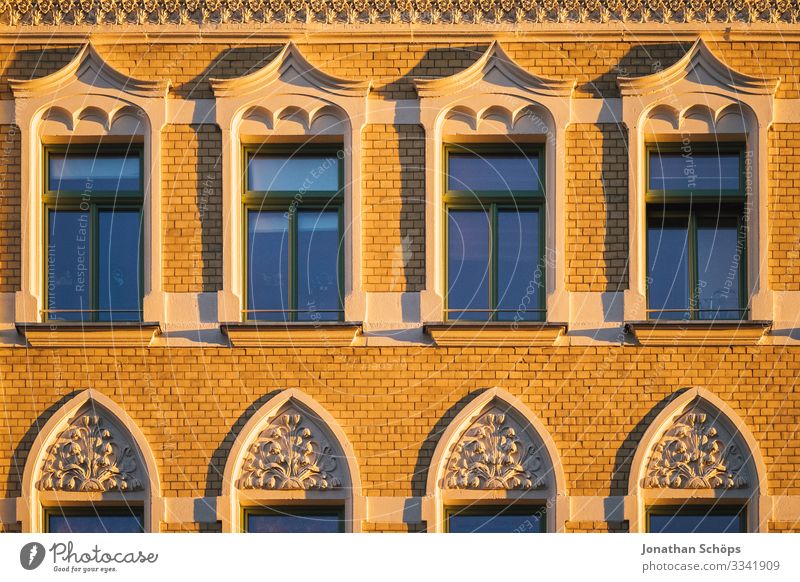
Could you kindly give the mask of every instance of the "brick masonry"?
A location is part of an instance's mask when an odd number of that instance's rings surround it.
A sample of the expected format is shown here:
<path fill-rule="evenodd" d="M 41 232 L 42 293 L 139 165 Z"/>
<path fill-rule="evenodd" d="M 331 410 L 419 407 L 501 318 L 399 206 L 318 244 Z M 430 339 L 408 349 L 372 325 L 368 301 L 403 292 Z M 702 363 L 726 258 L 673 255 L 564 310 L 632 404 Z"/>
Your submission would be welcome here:
<path fill-rule="evenodd" d="M 573 124 L 568 129 L 566 138 L 567 166 L 567 288 L 574 291 L 618 291 L 627 287 L 628 211 L 628 150 L 624 127 L 616 124 Z"/>
<path fill-rule="evenodd" d="M 222 230 L 221 151 L 221 133 L 215 125 L 168 125 L 162 132 L 162 188 L 163 196 L 162 211 L 163 239 L 162 248 L 164 289 L 168 292 L 210 292 L 220 290 L 222 283 Z"/>
<path fill-rule="evenodd" d="M 365 290 L 390 292 L 419 291 L 424 288 L 425 266 L 424 250 L 425 246 L 425 138 L 423 128 L 417 125 L 391 125 L 373 124 L 366 127 L 363 134 L 363 209 L 362 213 L 363 235 L 362 276 Z"/>

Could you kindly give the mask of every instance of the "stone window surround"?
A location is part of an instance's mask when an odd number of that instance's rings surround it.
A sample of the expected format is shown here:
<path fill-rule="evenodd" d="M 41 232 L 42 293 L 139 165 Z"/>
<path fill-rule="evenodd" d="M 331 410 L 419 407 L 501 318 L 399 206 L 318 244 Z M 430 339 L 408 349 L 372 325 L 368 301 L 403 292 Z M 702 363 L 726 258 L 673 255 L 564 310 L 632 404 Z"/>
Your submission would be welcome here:
<path fill-rule="evenodd" d="M 90 42 L 80 50 L 70 63 L 55 73 L 33 80 L 10 80 L 14 97 L 14 116 L 21 133 L 22 233 L 22 289 L 16 293 L 15 320 L 19 323 L 35 323 L 43 321 L 46 252 L 39 243 L 42 239 L 42 146 L 51 143 L 96 143 L 102 140 L 115 141 L 141 141 L 143 145 L 143 166 L 144 274 L 143 321 L 161 322 L 164 318 L 164 300 L 161 283 L 161 224 L 160 132 L 166 122 L 169 81 L 141 81 L 119 73 L 105 63 Z"/>
<path fill-rule="evenodd" d="M 17 498 L 16 509 L 17 520 L 21 522 L 22 532 L 39 533 L 45 531 L 44 515 L 48 507 L 56 507 L 115 506 L 122 504 L 139 505 L 143 507 L 144 521 L 143 527 L 145 532 L 158 532 L 164 513 L 164 501 L 162 497 L 157 463 L 143 433 L 122 407 L 97 390 L 89 389 L 79 393 L 64 403 L 39 431 L 27 456 L 21 482 L 21 497 Z M 142 490 L 122 493 L 117 491 L 94 492 L 53 491 L 40 489 L 37 484 L 41 478 L 43 464 L 53 442 L 79 413 L 88 409 L 101 414 L 104 420 L 113 424 L 116 430 L 114 437 L 128 438 L 134 458 L 141 464 L 141 472 L 145 477 Z"/>
<path fill-rule="evenodd" d="M 680 60 L 666 69 L 645 77 L 619 77 L 617 81 L 622 95 L 622 120 L 629 130 L 629 287 L 624 294 L 624 321 L 646 321 L 646 207 L 645 203 L 646 149 L 648 143 L 659 141 L 675 141 L 721 135 L 723 140 L 745 142 L 746 152 L 752 152 L 752 178 L 746 179 L 747 197 L 745 204 L 750 213 L 747 241 L 748 289 L 750 293 L 750 319 L 764 321 L 773 320 L 773 300 L 769 289 L 768 262 L 768 131 L 775 114 L 774 96 L 780 80 L 776 78 L 757 78 L 735 71 L 722 62 L 700 37 Z"/>

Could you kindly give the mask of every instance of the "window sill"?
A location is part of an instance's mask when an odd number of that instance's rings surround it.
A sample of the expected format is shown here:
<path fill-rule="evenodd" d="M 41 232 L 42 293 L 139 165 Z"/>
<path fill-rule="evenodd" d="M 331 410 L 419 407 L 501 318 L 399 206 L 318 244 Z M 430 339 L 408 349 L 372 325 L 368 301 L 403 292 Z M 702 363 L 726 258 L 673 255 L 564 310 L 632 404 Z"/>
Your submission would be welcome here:
<path fill-rule="evenodd" d="M 445 347 L 452 346 L 494 347 L 499 346 L 551 346 L 555 344 L 556 340 L 567 331 L 567 323 L 533 322 L 471 322 L 455 321 L 453 322 L 432 323 L 424 326 L 425 332 L 434 340 L 437 345 Z"/>
<path fill-rule="evenodd" d="M 28 323 L 16 323 L 16 330 L 25 337 L 31 347 L 148 347 L 151 341 L 160 331 L 159 323 L 145 322 L 119 322 L 115 323 L 105 322 L 60 322 Z"/>
<path fill-rule="evenodd" d="M 255 322 L 227 323 L 221 324 L 221 330 L 227 336 L 234 347 L 345 347 L 350 346 L 361 331 L 361 324 L 352 322 Z"/>
<path fill-rule="evenodd" d="M 626 331 L 634 335 L 639 344 L 647 346 L 697 345 L 706 346 L 739 346 L 756 345 L 768 332 L 772 324 L 771 321 L 758 320 L 742 321 L 737 320 L 721 321 L 678 321 L 647 320 L 627 322 L 625 326 Z"/>

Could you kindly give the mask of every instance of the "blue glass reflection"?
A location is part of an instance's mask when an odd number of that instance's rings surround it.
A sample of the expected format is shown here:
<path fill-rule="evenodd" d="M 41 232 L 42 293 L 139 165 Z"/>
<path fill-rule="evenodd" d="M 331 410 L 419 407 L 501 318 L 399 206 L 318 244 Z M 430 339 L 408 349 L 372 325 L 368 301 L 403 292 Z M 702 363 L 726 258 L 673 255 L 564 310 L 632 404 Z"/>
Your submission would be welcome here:
<path fill-rule="evenodd" d="M 339 319 L 340 298 L 339 291 L 339 253 L 341 252 L 338 211 L 334 210 L 304 211 L 297 212 L 297 231 L 298 309 L 303 310 L 298 315 L 299 320 L 313 320 L 334 321 Z"/>
<path fill-rule="evenodd" d="M 687 319 L 689 315 L 688 222 L 688 218 L 681 221 L 673 220 L 651 220 L 647 231 L 648 283 L 648 305 L 651 317 L 666 319 Z"/>
<path fill-rule="evenodd" d="M 107 510 L 85 511 L 54 513 L 48 514 L 48 533 L 140 533 L 144 531 L 143 525 L 144 521 L 142 510 L 133 508 L 129 510 Z"/>
<path fill-rule="evenodd" d="M 537 154 L 515 154 L 465 153 L 451 153 L 448 157 L 448 189 L 455 191 L 490 191 L 503 192 L 536 191 L 541 190 L 539 174 L 539 158 Z"/>
<path fill-rule="evenodd" d="M 740 533 L 742 529 L 742 517 L 738 509 L 728 511 L 703 514 L 682 512 L 670 513 L 651 513 L 649 517 L 650 532 L 655 533 Z"/>
<path fill-rule="evenodd" d="M 248 190 L 260 192 L 338 192 L 340 181 L 339 165 L 340 161 L 335 154 L 316 155 L 254 154 L 248 159 Z"/>
<path fill-rule="evenodd" d="M 516 510 L 512 513 L 488 512 L 484 513 L 478 513 L 471 510 L 460 513 L 455 509 L 448 517 L 448 532 L 453 533 L 539 533 L 544 531 L 544 523 L 545 515 L 543 509 L 534 508 L 527 512 L 520 512 Z"/>
<path fill-rule="evenodd" d="M 721 219 L 717 221 L 698 221 L 697 235 L 698 283 L 700 319 L 737 319 L 741 317 L 740 304 L 740 267 L 744 258 L 744 247 L 739 238 L 736 219 Z"/>
<path fill-rule="evenodd" d="M 740 158 L 738 153 L 721 154 L 711 153 L 692 153 L 685 155 L 679 152 L 662 153 L 654 152 L 649 155 L 649 189 L 655 190 L 705 191 L 740 190 Z"/>
<path fill-rule="evenodd" d="M 99 264 L 98 277 L 100 321 L 138 321 L 141 316 L 141 278 L 142 274 L 141 255 L 141 218 L 139 210 L 99 210 L 98 215 L 98 225 L 99 235 L 98 242 Z"/>
<path fill-rule="evenodd" d="M 290 308 L 288 297 L 289 248 L 288 233 L 289 222 L 286 213 L 278 211 L 248 211 L 248 220 L 247 278 L 248 284 L 247 302 L 248 310 L 268 310 L 250 313 L 248 318 L 258 320 L 286 321 L 289 315 L 284 311 Z"/>
<path fill-rule="evenodd" d="M 481 210 L 450 210 L 448 214 L 448 303 L 449 315 L 450 319 L 485 320 L 490 317 L 489 292 L 490 277 L 489 268 L 490 246 L 490 229 L 488 212 Z"/>
<path fill-rule="evenodd" d="M 342 531 L 342 517 L 337 513 L 321 511 L 317 512 L 310 511 L 299 514 L 292 514 L 287 511 L 286 513 L 279 511 L 267 513 L 257 513 L 251 512 L 247 514 L 247 532 L 252 533 L 338 533 Z"/>
<path fill-rule="evenodd" d="M 95 192 L 140 192 L 140 163 L 138 153 L 119 154 L 85 153 L 50 153 L 49 158 L 49 190 L 57 191 L 84 192 L 88 194 Z"/>
<path fill-rule="evenodd" d="M 545 266 L 541 263 L 539 211 L 500 210 L 497 215 L 498 235 L 498 250 L 497 254 L 498 272 L 498 289 L 497 300 L 498 316 L 499 320 L 522 321 L 541 320 L 544 314 L 535 310 L 540 309 L 543 293 Z"/>
<path fill-rule="evenodd" d="M 80 321 L 84 319 L 90 319 L 90 314 L 85 311 L 91 309 L 90 278 L 90 213 L 81 211 L 70 211 L 48 210 L 48 273 L 47 306 L 49 319 L 58 320 Z"/>

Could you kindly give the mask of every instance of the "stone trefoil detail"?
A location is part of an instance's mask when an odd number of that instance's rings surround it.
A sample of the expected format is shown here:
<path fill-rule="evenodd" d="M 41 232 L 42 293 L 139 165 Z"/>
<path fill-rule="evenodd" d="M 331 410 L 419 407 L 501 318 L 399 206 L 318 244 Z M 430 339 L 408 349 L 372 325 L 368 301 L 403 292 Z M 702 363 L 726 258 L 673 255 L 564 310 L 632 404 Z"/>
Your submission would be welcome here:
<path fill-rule="evenodd" d="M 62 432 L 55 443 L 49 448 L 49 456 L 45 459 L 42 476 L 39 482 L 39 489 L 84 492 L 134 491 L 143 489 L 143 485 L 137 474 L 137 464 L 130 446 L 120 444 L 112 430 L 99 415 L 80 415 L 68 428 Z"/>
<path fill-rule="evenodd" d="M 540 472 L 543 464 L 540 456 L 536 455 L 536 448 L 524 435 L 520 436 L 503 413 L 488 412 L 479 417 L 459 440 L 449 460 L 445 476 L 445 487 L 453 489 L 493 489 L 497 490 L 528 489 L 536 489 L 545 487 L 545 481 Z"/>
<path fill-rule="evenodd" d="M 323 24 L 346 23 L 476 24 L 497 23 L 589 22 L 604 23 L 613 21 L 624 22 L 686 23 L 741 22 L 796 23 L 800 18 L 800 4 L 789 0 L 743 0 L 722 2 L 718 0 L 277 0 L 0 0 L 0 21 L 10 26 L 27 25 L 156 24 L 294 23 Z"/>
<path fill-rule="evenodd" d="M 747 487 L 747 480 L 743 472 L 744 459 L 738 447 L 729 438 L 727 443 L 720 437 L 719 430 L 711 419 L 704 413 L 691 411 L 684 414 L 674 422 L 655 446 L 647 468 L 645 486 L 654 488 L 711 489 L 729 489 Z"/>
<path fill-rule="evenodd" d="M 335 475 L 337 464 L 330 447 L 325 441 L 318 441 L 310 425 L 304 422 L 300 414 L 283 414 L 271 422 L 250 447 L 244 462 L 239 486 L 243 489 L 294 490 L 329 489 L 341 486 L 341 480 Z"/>

